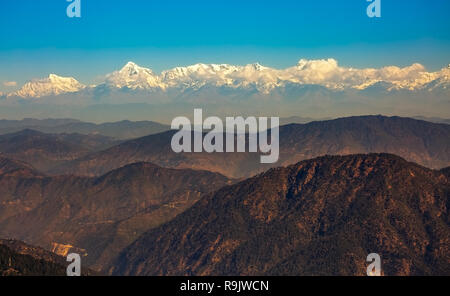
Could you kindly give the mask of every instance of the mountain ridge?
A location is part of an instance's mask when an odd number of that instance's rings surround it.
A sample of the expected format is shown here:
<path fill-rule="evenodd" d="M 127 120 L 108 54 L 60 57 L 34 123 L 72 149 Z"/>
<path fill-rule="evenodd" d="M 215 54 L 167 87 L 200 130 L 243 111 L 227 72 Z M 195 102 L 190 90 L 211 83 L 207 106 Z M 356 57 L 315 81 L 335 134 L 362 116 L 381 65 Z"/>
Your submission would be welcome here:
<path fill-rule="evenodd" d="M 30 129 L 24 129 L 16 132 L 0 135 L 0 152 L 6 157 L 29 163 L 37 169 L 44 172 L 55 166 L 60 165 L 68 161 L 76 159 L 91 152 L 101 150 L 115 145 L 118 141 L 108 137 L 99 135 L 63 134 L 49 134 Z"/>
<path fill-rule="evenodd" d="M 114 122 L 97 123 L 85 122 L 74 119 L 37 119 L 28 118 L 21 120 L 0 120 L 0 134 L 7 134 L 15 132 L 19 132 L 25 129 L 30 129 L 50 134 L 61 133 L 71 134 L 76 133 L 87 135 L 100 135 L 120 140 L 135 138 L 169 130 L 171 126 L 152 121 L 133 121 L 125 120 Z"/>
<path fill-rule="evenodd" d="M 142 232 L 169 220 L 195 203 L 203 194 L 217 189 L 234 181 L 221 175 L 205 171 L 167 169 L 156 165 L 141 162 L 128 165 L 110 172 L 102 176 L 93 178 L 69 175 L 55 176 L 36 176 L 28 174 L 0 174 L 0 237 L 11 237 L 28 242 L 65 255 L 71 250 L 84 255 L 83 260 L 87 265 L 98 270 L 104 268 L 113 257 L 124 247 L 130 243 Z"/>
<path fill-rule="evenodd" d="M 366 275 L 366 256 L 373 252 L 379 253 L 382 259 L 383 275 L 444 275 L 450 272 L 448 252 L 450 232 L 448 218 L 449 180 L 442 172 L 430 170 L 391 154 L 368 154 L 370 155 L 326 156 L 300 162 L 285 168 L 275 168 L 251 178 L 206 195 L 192 207 L 171 221 L 143 234 L 120 254 L 111 270 L 114 275 L 270 275 Z"/>
<path fill-rule="evenodd" d="M 152 162 L 165 167 L 207 169 L 234 178 L 248 177 L 274 166 L 284 166 L 303 160 L 327 154 L 348 154 L 378 152 L 385 152 L 397 154 L 407 159 L 432 168 L 441 168 L 450 165 L 450 125 L 444 124 L 437 124 L 413 119 L 398 117 L 372 116 L 357 116 L 325 121 L 317 121 L 306 124 L 292 124 L 280 127 L 280 159 L 278 163 L 271 165 L 259 165 L 259 153 L 183 153 L 177 154 L 172 151 L 170 145 L 172 136 L 176 131 L 171 131 L 127 141 L 104 151 L 96 152 L 73 161 L 67 166 L 56 168 L 51 174 L 69 173 L 83 175 L 98 175 L 131 162 L 144 161 Z"/>

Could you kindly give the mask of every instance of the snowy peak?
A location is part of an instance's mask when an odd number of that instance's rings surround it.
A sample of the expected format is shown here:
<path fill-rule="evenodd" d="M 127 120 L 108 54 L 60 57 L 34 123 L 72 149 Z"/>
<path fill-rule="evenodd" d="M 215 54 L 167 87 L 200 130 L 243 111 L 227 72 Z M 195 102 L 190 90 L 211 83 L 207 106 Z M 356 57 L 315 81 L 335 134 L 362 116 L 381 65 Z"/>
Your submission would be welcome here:
<path fill-rule="evenodd" d="M 185 67 L 177 67 L 167 71 L 163 71 L 161 75 L 161 81 L 168 87 L 191 88 L 197 89 L 205 85 L 212 85 L 218 87 L 226 86 L 233 88 L 246 88 L 252 85 L 262 92 L 266 93 L 275 86 L 275 84 L 278 79 L 277 74 L 280 71 L 278 70 L 263 66 L 257 63 L 240 66 L 225 64 L 206 64 L 200 63 Z"/>
<path fill-rule="evenodd" d="M 258 63 L 252 63 L 254 64 L 250 64 L 246 65 L 246 68 L 249 68 L 255 71 L 261 71 L 269 69 L 268 67 L 265 67 Z"/>
<path fill-rule="evenodd" d="M 138 73 L 144 72 L 149 74 L 153 74 L 154 73 L 150 70 L 152 69 L 144 68 L 139 66 L 133 62 L 130 61 L 120 70 L 119 71 L 121 74 L 131 76 L 129 77 L 135 76 L 140 74 Z"/>
<path fill-rule="evenodd" d="M 151 69 L 141 67 L 136 64 L 132 62 L 128 62 L 123 68 L 110 74 L 106 75 L 106 84 L 112 86 L 119 88 L 142 89 L 147 89 L 161 87 L 160 81 L 158 76 L 153 73 Z"/>
<path fill-rule="evenodd" d="M 427 83 L 426 88 L 431 91 L 439 88 L 444 89 L 450 89 L 450 65 L 445 68 L 444 68 L 435 75 L 434 76 L 429 83 Z"/>
<path fill-rule="evenodd" d="M 70 93 L 77 92 L 85 88 L 86 86 L 82 84 L 75 79 L 71 77 L 62 77 L 55 74 L 50 74 L 47 78 L 39 79 L 35 79 L 27 83 L 19 90 L 8 95 L 11 96 L 17 96 L 26 98 L 30 98 L 32 97 L 36 98 L 46 96 L 57 95 L 65 93 Z"/>
<path fill-rule="evenodd" d="M 204 64 L 200 63 L 184 67 L 177 67 L 167 71 L 163 71 L 161 75 L 165 82 L 169 82 L 171 80 L 182 80 L 188 78 L 195 80 L 196 79 L 204 79 L 211 78 L 215 76 L 221 76 L 238 70 L 239 67 L 226 64 Z"/>

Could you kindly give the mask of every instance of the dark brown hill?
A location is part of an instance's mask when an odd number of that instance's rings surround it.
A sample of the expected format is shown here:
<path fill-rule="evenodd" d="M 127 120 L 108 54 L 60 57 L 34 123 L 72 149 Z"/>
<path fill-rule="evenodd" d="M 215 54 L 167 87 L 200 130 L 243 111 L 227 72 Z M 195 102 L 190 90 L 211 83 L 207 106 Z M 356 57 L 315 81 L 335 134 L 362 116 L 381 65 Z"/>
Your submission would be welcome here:
<path fill-rule="evenodd" d="M 100 269 L 117 253 L 145 231 L 171 219 L 192 205 L 204 194 L 228 184 L 229 180 L 221 175 L 204 171 L 167 169 L 148 163 L 136 163 L 124 167 L 97 178 L 69 176 L 58 176 L 54 177 L 22 175 L 9 176 L 0 174 L 0 237 L 13 237 L 54 251 L 63 256 L 72 251 L 84 254 L 86 263 Z"/>
<path fill-rule="evenodd" d="M 365 275 L 367 265 L 365 261 L 368 253 L 378 253 L 382 259 L 382 266 L 384 275 L 450 275 L 450 234 L 448 210 L 450 194 L 450 184 L 448 176 L 439 171 L 430 170 L 393 155 L 384 154 L 327 156 L 301 162 L 286 168 L 277 168 L 205 196 L 192 207 L 171 221 L 145 233 L 123 251 L 114 264 L 113 274 L 119 275 Z"/>

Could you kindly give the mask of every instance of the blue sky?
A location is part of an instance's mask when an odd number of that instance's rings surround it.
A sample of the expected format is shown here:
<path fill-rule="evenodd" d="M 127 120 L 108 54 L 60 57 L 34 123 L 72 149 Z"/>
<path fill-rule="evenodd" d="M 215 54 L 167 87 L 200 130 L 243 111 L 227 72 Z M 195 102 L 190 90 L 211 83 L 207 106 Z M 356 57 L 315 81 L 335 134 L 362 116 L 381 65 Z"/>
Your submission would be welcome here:
<path fill-rule="evenodd" d="M 66 8 L 69 3 L 64 0 L 5 0 L 0 2 L 0 92 L 12 89 L 3 85 L 3 81 L 17 81 L 19 86 L 31 78 L 44 77 L 51 73 L 74 76 L 82 82 L 87 83 L 98 80 L 100 76 L 119 68 L 129 60 L 151 68 L 156 72 L 176 66 L 192 64 L 196 62 L 242 64 L 258 62 L 264 65 L 281 68 L 294 65 L 300 58 L 336 58 L 342 65 L 358 67 L 378 67 L 386 65 L 404 66 L 416 62 L 422 63 L 430 70 L 436 70 L 450 64 L 450 0 L 382 0 L 382 17 L 378 19 L 369 19 L 366 14 L 367 0 L 275 1 L 257 0 L 199 1 L 195 0 L 181 1 L 129 0 L 125 1 L 101 0 L 81 0 L 82 18 L 73 20 L 66 16 Z"/>

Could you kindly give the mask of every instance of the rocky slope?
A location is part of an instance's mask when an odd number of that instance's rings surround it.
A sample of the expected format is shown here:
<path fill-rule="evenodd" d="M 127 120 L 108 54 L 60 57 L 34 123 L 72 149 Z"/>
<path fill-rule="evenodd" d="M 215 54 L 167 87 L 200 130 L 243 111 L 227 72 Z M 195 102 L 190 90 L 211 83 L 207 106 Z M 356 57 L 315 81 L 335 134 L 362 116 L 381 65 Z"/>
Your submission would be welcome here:
<path fill-rule="evenodd" d="M 434 171 L 406 161 L 399 157 L 387 154 L 371 154 L 369 155 L 327 156 L 300 162 L 289 167 L 272 169 L 255 177 L 221 189 L 204 197 L 194 206 L 171 221 L 140 236 L 136 241 L 123 251 L 113 266 L 112 274 L 121 275 L 365 275 L 367 265 L 365 261 L 368 254 L 375 252 L 381 256 L 383 275 L 450 275 L 450 234 L 448 210 L 450 194 L 450 181 L 448 175 L 441 171 Z"/>
<path fill-rule="evenodd" d="M 65 258 L 41 248 L 32 246 L 16 240 L 8 239 L 0 239 L 0 276 L 66 276 L 66 269 L 69 263 L 67 262 Z M 82 267 L 81 270 L 81 275 L 86 276 L 93 275 L 97 275 L 97 273 Z"/>
<path fill-rule="evenodd" d="M 94 178 L 70 176 L 59 176 L 53 177 L 25 174 L 0 174 L 0 237 L 11 237 L 29 242 L 64 255 L 72 250 L 85 255 L 85 262 L 95 268 L 100 269 L 123 248 L 145 231 L 171 219 L 197 201 L 201 195 L 219 188 L 229 183 L 229 180 L 221 175 L 204 171 L 166 169 L 147 163 L 136 163 L 116 170 L 102 176 Z"/>

